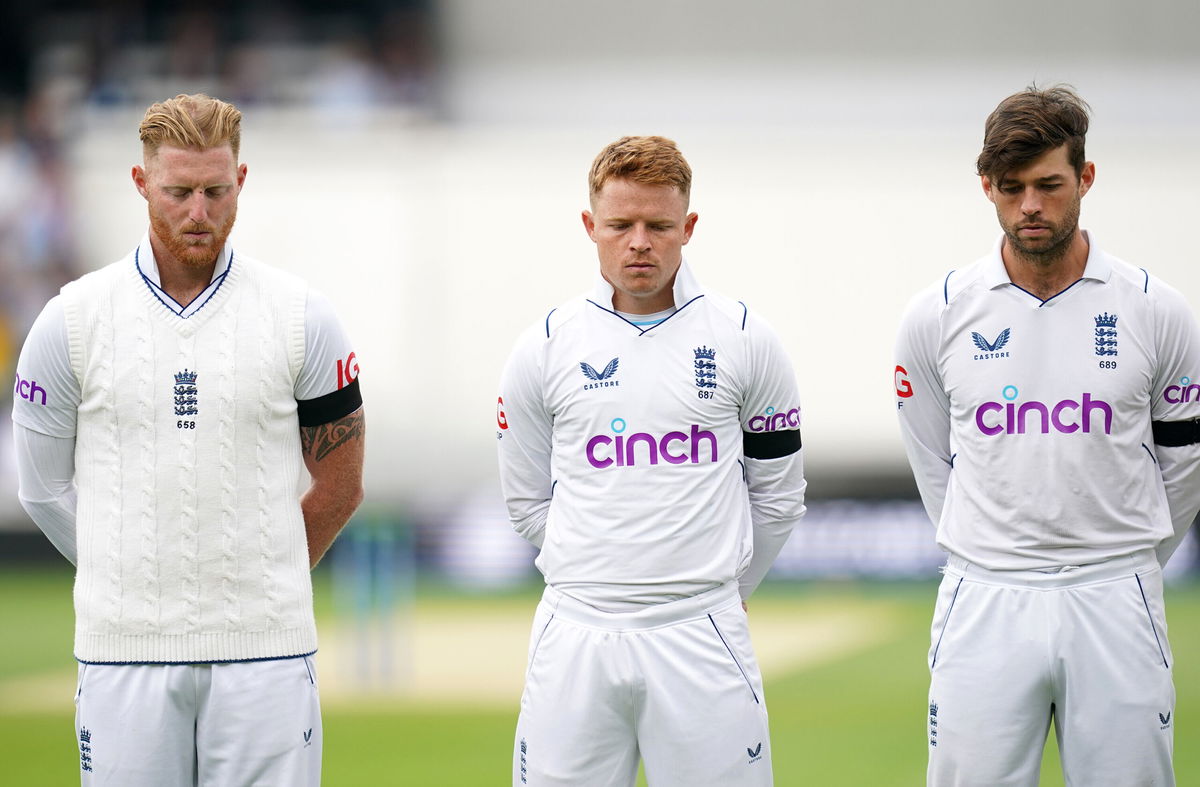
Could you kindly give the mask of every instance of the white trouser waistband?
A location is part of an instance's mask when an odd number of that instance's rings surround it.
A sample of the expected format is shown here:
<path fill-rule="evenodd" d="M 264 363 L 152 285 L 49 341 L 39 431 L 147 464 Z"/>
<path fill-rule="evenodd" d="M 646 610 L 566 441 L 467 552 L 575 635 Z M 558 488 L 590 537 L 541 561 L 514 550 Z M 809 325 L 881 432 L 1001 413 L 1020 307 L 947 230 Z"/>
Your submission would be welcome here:
<path fill-rule="evenodd" d="M 645 630 L 673 625 L 686 621 L 704 617 L 709 613 L 740 603 L 740 598 L 737 581 L 732 581 L 694 596 L 664 603 L 650 605 L 638 610 L 623 612 L 606 612 L 580 601 L 549 586 L 545 589 L 542 600 L 556 616 L 575 623 L 612 631 Z"/>
<path fill-rule="evenodd" d="M 1101 562 L 1079 566 L 1062 566 L 1046 569 L 1008 570 L 992 570 L 983 568 L 954 555 L 949 555 L 943 572 L 960 576 L 973 581 L 993 584 L 1039 588 L 1054 588 L 1075 586 L 1110 580 L 1159 570 L 1159 564 L 1154 549 L 1147 549 L 1128 555 Z"/>

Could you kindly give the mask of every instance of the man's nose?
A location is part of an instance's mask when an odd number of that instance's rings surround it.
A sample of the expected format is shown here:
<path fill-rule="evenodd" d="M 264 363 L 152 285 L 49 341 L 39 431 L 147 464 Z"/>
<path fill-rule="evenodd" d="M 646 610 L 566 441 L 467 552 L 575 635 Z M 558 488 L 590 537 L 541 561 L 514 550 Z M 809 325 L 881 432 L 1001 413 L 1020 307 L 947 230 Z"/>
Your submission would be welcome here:
<path fill-rule="evenodd" d="M 649 231 L 643 226 L 635 226 L 630 235 L 630 249 L 634 251 L 641 252 L 648 251 L 651 247 Z"/>
<path fill-rule="evenodd" d="M 188 209 L 188 218 L 194 222 L 202 224 L 207 222 L 207 197 L 203 191 L 198 191 L 189 198 Z"/>
<path fill-rule="evenodd" d="M 1022 212 L 1027 215 L 1032 215 L 1040 212 L 1042 200 L 1042 196 L 1036 188 L 1028 188 L 1024 190 L 1021 206 Z"/>

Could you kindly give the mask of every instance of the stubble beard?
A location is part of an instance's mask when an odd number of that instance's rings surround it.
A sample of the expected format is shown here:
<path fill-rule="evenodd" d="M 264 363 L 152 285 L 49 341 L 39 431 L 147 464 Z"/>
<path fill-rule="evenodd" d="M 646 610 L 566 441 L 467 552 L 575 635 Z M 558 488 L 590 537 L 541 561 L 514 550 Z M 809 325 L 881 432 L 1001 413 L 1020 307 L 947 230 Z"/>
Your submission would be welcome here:
<path fill-rule="evenodd" d="M 1004 232 L 1010 246 L 1017 257 L 1030 264 L 1047 269 L 1063 259 L 1071 248 L 1071 242 L 1078 228 L 1081 201 L 1077 198 L 1065 214 L 1062 221 L 1047 241 L 1031 246 L 1019 236 L 1019 232 L 1014 226 L 1003 225 Z"/>
<path fill-rule="evenodd" d="M 152 209 L 149 212 L 151 226 L 157 238 L 165 245 L 168 252 L 180 263 L 190 268 L 203 268 L 213 264 L 221 252 L 236 220 L 236 204 L 230 214 L 220 228 L 207 224 L 190 223 L 182 228 L 175 229 L 161 216 Z M 212 242 L 208 244 L 193 244 L 184 237 L 183 233 L 188 231 L 204 231 L 212 233 Z"/>

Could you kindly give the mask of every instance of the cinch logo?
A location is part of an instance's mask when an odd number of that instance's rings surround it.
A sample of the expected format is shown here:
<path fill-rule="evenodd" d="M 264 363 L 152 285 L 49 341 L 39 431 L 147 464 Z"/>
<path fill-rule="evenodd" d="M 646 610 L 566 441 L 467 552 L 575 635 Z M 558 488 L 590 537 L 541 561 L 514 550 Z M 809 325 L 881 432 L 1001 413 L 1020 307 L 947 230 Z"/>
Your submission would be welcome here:
<path fill-rule="evenodd" d="M 765 411 L 765 415 L 754 416 L 747 422 L 750 432 L 771 432 L 781 429 L 796 428 L 800 427 L 800 413 L 799 408 L 793 408 L 789 410 L 777 410 L 773 407 L 768 407 Z"/>
<path fill-rule="evenodd" d="M 1185 376 L 1180 379 L 1179 385 L 1172 385 L 1167 387 L 1162 394 L 1165 401 L 1172 404 L 1183 403 L 1194 401 L 1200 401 L 1200 385 L 1192 383 L 1192 378 Z"/>
<path fill-rule="evenodd" d="M 1092 416 L 1102 412 L 1104 431 L 1106 435 L 1111 433 L 1113 414 L 1112 407 L 1102 400 L 1093 399 L 1090 393 L 1083 393 L 1081 402 L 1066 398 L 1050 406 L 1039 401 L 1015 402 L 1020 392 L 1015 386 L 1009 385 L 1002 390 L 1002 396 L 1007 402 L 986 402 L 979 406 L 975 413 L 975 420 L 980 433 L 991 436 L 1001 434 L 1024 434 L 1028 432 L 1039 432 L 1047 435 L 1051 428 L 1061 433 L 1092 432 Z"/>
<path fill-rule="evenodd" d="M 907 371 L 903 366 L 897 365 L 895 368 L 894 378 L 897 397 L 906 398 L 913 396 L 914 391 L 911 383 L 907 377 Z"/>
<path fill-rule="evenodd" d="M 338 359 L 336 363 L 336 367 L 338 386 L 339 390 L 349 385 L 356 380 L 359 374 L 359 366 L 357 362 L 355 353 L 351 352 L 345 360 Z"/>
<path fill-rule="evenodd" d="M 589 463 L 598 470 L 615 465 L 619 467 L 635 467 L 641 459 L 641 464 L 658 465 L 660 458 L 670 464 L 701 463 L 702 445 L 707 443 L 708 461 L 714 462 L 718 460 L 717 440 L 714 434 L 695 425 L 690 425 L 690 433 L 671 431 L 661 437 L 642 432 L 624 435 L 627 425 L 623 418 L 614 418 L 610 426 L 616 436 L 596 435 L 589 439 L 586 445 L 586 456 Z"/>
<path fill-rule="evenodd" d="M 502 397 L 498 397 L 497 406 L 497 423 L 500 429 L 504 430 L 509 429 L 506 416 L 504 409 L 504 405 Z"/>
<path fill-rule="evenodd" d="M 34 399 L 40 395 L 40 405 L 47 406 L 47 393 L 45 389 L 38 385 L 35 381 L 22 379 L 18 374 L 16 377 L 16 381 L 13 395 L 33 403 L 39 403 Z"/>

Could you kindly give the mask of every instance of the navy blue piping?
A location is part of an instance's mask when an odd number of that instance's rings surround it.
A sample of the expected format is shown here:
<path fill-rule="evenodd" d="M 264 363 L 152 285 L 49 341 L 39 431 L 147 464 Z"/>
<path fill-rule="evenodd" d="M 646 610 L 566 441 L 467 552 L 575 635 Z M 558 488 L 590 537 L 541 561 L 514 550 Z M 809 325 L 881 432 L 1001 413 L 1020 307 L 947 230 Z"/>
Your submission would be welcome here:
<path fill-rule="evenodd" d="M 540 649 L 540 644 L 549 626 L 555 618 L 555 614 L 551 614 L 541 632 L 539 633 L 538 638 L 530 655 L 529 666 L 531 670 L 537 654 Z"/>
<path fill-rule="evenodd" d="M 936 664 L 941 644 L 948 626 L 957 598 L 963 579 L 961 576 L 956 587 L 940 633 L 937 645 L 935 647 L 931 664 L 931 670 Z"/>
<path fill-rule="evenodd" d="M 602 306 L 591 299 L 587 299 L 587 302 L 607 313 L 617 317 L 627 324 L 633 327 L 639 331 L 639 335 L 643 335 L 656 328 L 662 325 L 679 314 L 687 307 L 705 295 L 701 294 L 693 298 L 677 308 L 675 312 L 657 323 L 644 329 L 636 324 L 625 318 L 614 310 Z"/>
<path fill-rule="evenodd" d="M 308 674 L 311 685 L 316 685 L 315 677 L 312 671 L 312 668 L 308 657 L 303 657 L 306 670 Z"/>
<path fill-rule="evenodd" d="M 549 338 L 550 334 L 550 328 L 549 326 L 550 318 L 555 311 L 557 311 L 557 308 L 550 310 L 545 320 L 545 325 L 546 337 Z"/>
<path fill-rule="evenodd" d="M 90 665 L 109 666 L 169 665 L 202 665 L 248 663 L 297 659 L 305 658 L 315 655 L 316 650 L 305 653 L 286 656 L 253 658 L 245 659 L 186 661 L 87 661 L 76 658 L 78 663 Z"/>
<path fill-rule="evenodd" d="M 744 302 L 738 301 L 739 304 L 743 306 L 743 317 L 741 325 L 741 328 L 744 332 L 748 315 L 748 308 Z"/>
<path fill-rule="evenodd" d="M 1148 293 L 1149 275 L 1147 271 L 1144 268 L 1140 269 L 1143 273 L 1145 277 L 1144 288 L 1144 292 Z"/>
<path fill-rule="evenodd" d="M 946 274 L 944 282 L 944 302 L 948 305 L 948 283 L 951 275 L 956 271 L 952 270 Z"/>
<path fill-rule="evenodd" d="M 751 692 L 756 704 L 761 704 L 753 686 L 745 672 L 738 658 L 733 652 L 713 618 L 711 612 L 707 616 L 714 629 L 722 643 L 730 654 L 731 658 L 741 673 L 747 685 Z"/>
<path fill-rule="evenodd" d="M 555 488 L 556 488 L 558 481 L 559 480 L 553 480 L 552 483 L 550 492 L 551 496 L 553 496 Z"/>
<path fill-rule="evenodd" d="M 1083 278 L 1077 280 L 1060 292 L 1044 300 L 1025 289 L 1012 282 L 1012 286 L 1039 301 L 1040 305 L 1039 308 L 1046 305 L 1046 304 L 1064 294 L 1072 288 L 1084 280 Z"/>
<path fill-rule="evenodd" d="M 953 469 L 957 454 L 957 453 L 951 455 L 949 463 L 950 467 Z"/>
<path fill-rule="evenodd" d="M 1141 580 L 1140 575 L 1135 573 L 1135 576 L 1148 617 L 1149 623 L 1165 667 L 1169 669 L 1169 665 L 1156 628 L 1154 624 L 1153 617 L 1150 611 Z"/>
<path fill-rule="evenodd" d="M 1156 459 L 1152 451 L 1147 447 L 1145 443 L 1142 443 L 1141 446 L 1148 454 L 1152 460 L 1156 465 L 1158 464 Z"/>
<path fill-rule="evenodd" d="M 189 319 L 199 313 L 215 296 L 223 284 L 226 278 L 232 269 L 234 261 L 234 255 L 231 249 L 228 264 L 225 271 L 215 279 L 216 286 L 200 306 L 191 314 L 185 317 L 178 311 L 187 308 L 190 304 L 181 304 L 152 282 L 142 271 L 140 267 L 140 246 L 135 252 L 135 267 L 150 291 L 161 304 L 175 315 L 181 319 Z M 159 294 L 160 292 L 178 306 L 178 310 L 167 304 Z M 211 286 L 212 282 L 207 286 Z"/>

